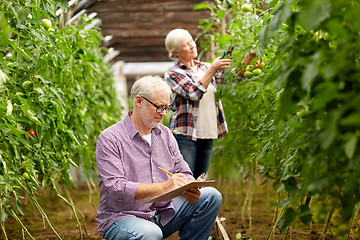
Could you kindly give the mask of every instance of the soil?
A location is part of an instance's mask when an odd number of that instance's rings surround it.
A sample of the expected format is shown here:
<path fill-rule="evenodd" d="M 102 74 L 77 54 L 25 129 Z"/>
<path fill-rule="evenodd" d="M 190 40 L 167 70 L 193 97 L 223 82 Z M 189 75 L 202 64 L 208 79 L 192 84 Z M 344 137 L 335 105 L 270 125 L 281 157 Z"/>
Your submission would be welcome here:
<path fill-rule="evenodd" d="M 237 181 L 219 181 L 215 187 L 223 194 L 223 203 L 219 215 L 220 219 L 224 219 L 223 224 L 230 239 L 251 239 L 255 240 L 274 239 L 284 239 L 285 233 L 280 234 L 279 229 L 275 227 L 272 236 L 268 238 L 270 229 L 272 229 L 275 208 L 271 205 L 275 202 L 276 196 L 269 184 L 261 185 L 257 183 L 254 193 L 251 208 L 251 214 L 242 214 L 242 206 L 249 186 Z M 91 201 L 89 191 L 85 184 L 81 184 L 71 192 L 72 200 L 84 216 L 85 228 L 81 237 L 80 232 L 77 226 L 77 222 L 70 208 L 64 201 L 60 200 L 54 192 L 44 191 L 39 191 L 39 201 L 53 226 L 62 238 L 68 240 L 80 239 L 91 240 L 102 240 L 97 231 L 95 218 L 98 199 L 98 192 L 94 193 L 93 201 Z M 19 217 L 33 237 L 38 240 L 43 240 L 58 239 L 47 223 L 45 223 L 39 212 L 28 199 L 24 199 L 24 216 Z M 320 231 L 314 229 L 299 222 L 295 222 L 288 233 L 287 239 L 321 239 Z M 6 232 L 8 239 L 31 239 L 21 228 L 14 218 L 9 218 L 5 223 Z M 178 239 L 178 234 L 176 233 L 168 238 L 170 240 Z M 325 239 L 333 239 L 329 233 Z M 214 238 L 217 239 L 215 231 L 213 231 Z M 4 239 L 4 236 L 0 235 L 0 239 Z"/>

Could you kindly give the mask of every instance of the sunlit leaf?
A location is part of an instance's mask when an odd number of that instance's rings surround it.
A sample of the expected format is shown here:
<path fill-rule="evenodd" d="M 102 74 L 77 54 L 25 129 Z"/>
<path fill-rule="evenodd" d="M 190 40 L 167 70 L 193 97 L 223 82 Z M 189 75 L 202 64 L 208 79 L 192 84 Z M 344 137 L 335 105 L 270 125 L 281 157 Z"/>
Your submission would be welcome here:
<path fill-rule="evenodd" d="M 353 133 L 345 144 L 344 148 L 346 156 L 350 159 L 353 158 L 357 145 L 358 139 L 358 137 L 354 134 Z"/>

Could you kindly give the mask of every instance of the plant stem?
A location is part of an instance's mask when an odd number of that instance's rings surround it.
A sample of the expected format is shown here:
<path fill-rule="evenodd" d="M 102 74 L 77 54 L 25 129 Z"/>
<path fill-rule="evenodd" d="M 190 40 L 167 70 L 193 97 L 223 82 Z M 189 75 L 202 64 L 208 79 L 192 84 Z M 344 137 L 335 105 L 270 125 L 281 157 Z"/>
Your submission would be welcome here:
<path fill-rule="evenodd" d="M 350 239 L 351 231 L 353 223 L 355 219 L 355 215 L 356 217 L 360 209 L 360 204 L 356 204 L 358 205 L 355 207 L 355 210 L 352 218 L 350 222 L 349 223 L 349 230 L 347 239 Z"/>
<path fill-rule="evenodd" d="M 288 235 L 290 234 L 290 227 L 291 226 L 287 227 L 286 232 L 284 236 L 284 240 L 286 240 Z"/>
<path fill-rule="evenodd" d="M 329 212 L 326 219 L 322 234 L 322 239 L 325 239 L 325 234 L 329 226 L 332 216 L 333 212 L 334 212 L 334 208 L 332 208 Z"/>
<path fill-rule="evenodd" d="M 12 209 L 10 209 L 12 215 L 21 226 L 22 228 L 28 235 L 32 240 L 36 240 L 35 239 L 30 233 L 26 227 L 22 222 L 20 219 Z"/>
<path fill-rule="evenodd" d="M 4 222 L 2 221 L 0 221 L 1 228 L 3 233 L 4 239 L 4 240 L 8 240 L 7 235 L 5 229 Z"/>
<path fill-rule="evenodd" d="M 253 195 L 255 189 L 256 183 L 256 173 L 253 172 L 251 175 L 250 182 L 250 186 L 247 192 L 247 193 L 242 210 L 242 218 L 244 222 L 244 218 L 245 212 L 246 212 L 249 219 L 249 232 L 251 232 L 252 219 L 251 214 L 251 206 Z M 250 169 L 253 170 L 257 168 L 254 166 Z"/>
<path fill-rule="evenodd" d="M 77 208 L 76 207 L 73 202 L 69 192 L 68 189 L 63 186 L 63 188 L 65 192 L 66 196 L 69 200 L 70 206 L 71 207 L 74 214 L 74 215 L 79 227 L 80 235 L 81 235 L 80 238 L 83 239 L 83 236 L 81 224 L 78 217 L 76 212 L 78 211 L 82 220 L 84 227 L 85 232 L 87 235 L 87 232 L 85 226 L 84 218 L 79 209 Z"/>
<path fill-rule="evenodd" d="M 268 240 L 272 237 L 271 236 L 272 234 L 274 237 L 274 232 L 275 226 L 279 223 L 277 222 L 281 219 L 277 217 L 282 215 L 282 213 L 283 209 L 279 211 L 279 207 L 277 205 L 275 212 L 273 222 L 273 224 L 269 232 L 267 239 Z M 279 192 L 278 195 L 278 203 L 281 198 L 281 194 Z"/>
<path fill-rule="evenodd" d="M 48 224 L 51 229 L 59 239 L 62 239 L 55 229 L 52 225 L 46 214 L 38 202 L 32 191 L 33 190 L 29 190 L 32 192 L 27 192 L 27 194 L 31 200 L 37 208 L 41 214 Z"/>

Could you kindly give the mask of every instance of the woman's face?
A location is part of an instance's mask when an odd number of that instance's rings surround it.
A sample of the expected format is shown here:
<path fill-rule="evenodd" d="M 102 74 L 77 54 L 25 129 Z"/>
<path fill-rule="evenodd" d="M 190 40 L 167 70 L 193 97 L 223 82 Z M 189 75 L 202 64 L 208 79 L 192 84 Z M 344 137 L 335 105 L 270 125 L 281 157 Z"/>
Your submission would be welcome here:
<path fill-rule="evenodd" d="M 181 38 L 180 39 L 179 43 L 179 47 L 178 51 L 174 51 L 174 54 L 177 55 L 179 60 L 183 62 L 185 62 L 190 61 L 198 56 L 196 45 L 196 44 L 193 39 L 190 35 L 186 35 Z"/>

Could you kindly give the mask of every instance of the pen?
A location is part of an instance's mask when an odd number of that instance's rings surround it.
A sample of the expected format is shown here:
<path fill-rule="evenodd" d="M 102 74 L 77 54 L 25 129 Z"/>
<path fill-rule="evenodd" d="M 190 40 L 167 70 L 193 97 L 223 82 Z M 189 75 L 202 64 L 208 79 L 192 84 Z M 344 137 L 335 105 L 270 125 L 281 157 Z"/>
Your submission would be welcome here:
<path fill-rule="evenodd" d="M 174 174 L 160 167 L 158 167 L 159 169 L 171 175 L 172 175 Z M 192 181 L 188 180 L 187 179 L 187 183 L 190 183 Z"/>
<path fill-rule="evenodd" d="M 171 175 L 174 175 L 172 173 L 160 167 L 158 167 L 159 169 Z"/>

